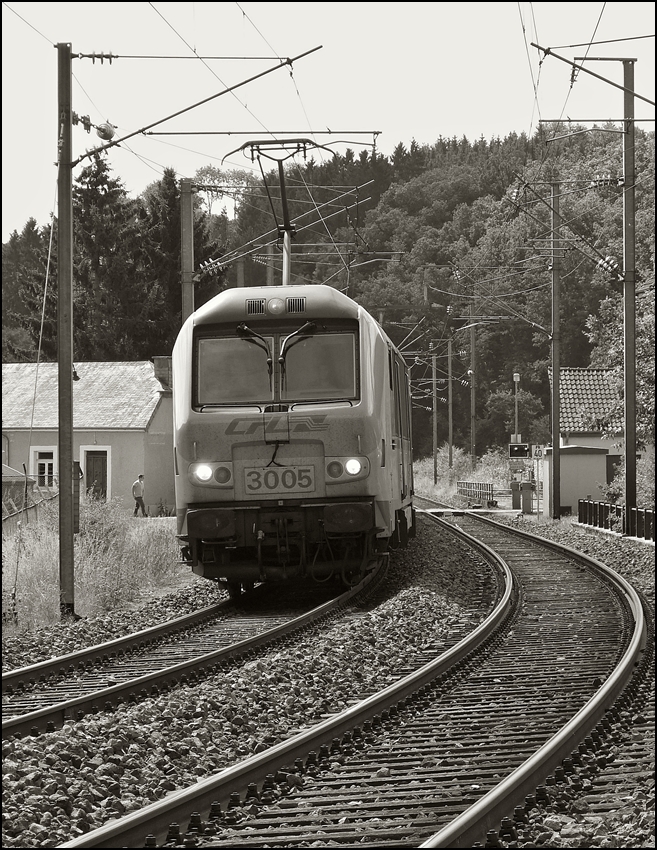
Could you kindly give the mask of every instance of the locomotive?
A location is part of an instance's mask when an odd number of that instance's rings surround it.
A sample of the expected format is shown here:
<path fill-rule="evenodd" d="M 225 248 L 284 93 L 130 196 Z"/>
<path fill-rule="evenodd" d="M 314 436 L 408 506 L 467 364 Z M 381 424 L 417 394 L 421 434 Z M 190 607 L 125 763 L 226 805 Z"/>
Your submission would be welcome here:
<path fill-rule="evenodd" d="M 360 580 L 391 547 L 404 546 L 414 534 L 410 383 L 405 360 L 377 321 L 352 299 L 328 285 L 284 285 L 229 289 L 215 296 L 186 319 L 176 341 L 172 355 L 175 489 L 178 536 L 184 560 L 197 575 L 225 583 L 233 599 L 259 582 L 311 579 L 322 582 L 336 576 L 349 586 Z"/>

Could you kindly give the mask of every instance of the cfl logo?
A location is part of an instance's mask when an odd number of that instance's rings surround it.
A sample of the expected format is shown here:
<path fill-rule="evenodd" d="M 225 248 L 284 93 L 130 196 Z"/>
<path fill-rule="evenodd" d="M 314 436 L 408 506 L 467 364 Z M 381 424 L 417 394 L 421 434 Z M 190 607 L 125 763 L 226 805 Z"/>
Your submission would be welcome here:
<path fill-rule="evenodd" d="M 263 426 L 263 421 L 256 419 L 238 418 L 231 420 L 225 431 L 226 436 L 235 435 L 246 436 L 256 434 Z M 305 417 L 290 422 L 290 432 L 314 432 L 328 430 L 327 415 Z M 277 418 L 273 417 L 267 421 L 267 433 L 283 432 L 288 433 L 286 417 L 282 415 Z"/>

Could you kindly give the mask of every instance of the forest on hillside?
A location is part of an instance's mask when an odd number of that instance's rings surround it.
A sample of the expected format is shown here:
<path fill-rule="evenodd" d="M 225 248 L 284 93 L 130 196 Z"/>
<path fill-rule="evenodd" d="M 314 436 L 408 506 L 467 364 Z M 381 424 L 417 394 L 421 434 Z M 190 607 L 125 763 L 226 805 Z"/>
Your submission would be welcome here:
<path fill-rule="evenodd" d="M 477 454 L 507 444 L 514 429 L 514 373 L 519 373 L 520 432 L 526 442 L 549 443 L 551 336 L 554 263 L 559 269 L 561 366 L 612 369 L 619 387 L 619 405 L 602 424 L 611 429 L 622 408 L 623 318 L 623 137 L 613 125 L 590 129 L 574 125 L 544 126 L 533 138 L 512 134 L 500 140 L 439 139 L 432 145 L 398 144 L 390 158 L 371 151 L 330 156 L 320 149 L 287 160 L 284 167 L 289 216 L 296 229 L 292 243 L 291 283 L 325 284 L 339 288 L 371 312 L 405 353 L 411 368 L 416 456 L 432 452 L 432 367 L 436 368 L 439 403 L 438 441 L 447 440 L 448 345 L 451 341 L 454 444 L 469 446 L 471 407 L 470 381 L 475 381 Z M 141 360 L 170 353 L 181 322 L 180 183 L 171 167 L 137 198 L 131 198 L 103 155 L 95 155 L 74 179 L 74 360 L 81 361 Z M 195 306 L 227 287 L 260 285 L 281 282 L 281 189 L 276 162 L 257 156 L 261 172 L 205 166 L 194 175 Z M 32 218 L 3 245 L 2 362 L 57 359 L 57 222 L 40 228 Z M 641 444 L 654 444 L 654 133 L 635 130 L 637 434 Z"/>

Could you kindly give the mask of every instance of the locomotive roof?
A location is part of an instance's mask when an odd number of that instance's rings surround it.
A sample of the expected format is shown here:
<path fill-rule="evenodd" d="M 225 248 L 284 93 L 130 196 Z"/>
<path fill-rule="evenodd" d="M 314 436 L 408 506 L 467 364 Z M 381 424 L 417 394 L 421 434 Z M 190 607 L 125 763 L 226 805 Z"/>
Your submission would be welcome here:
<path fill-rule="evenodd" d="M 218 322 L 241 322 L 248 319 L 252 320 L 272 317 L 308 319 L 319 318 L 339 318 L 358 319 L 360 315 L 368 315 L 355 301 L 334 288 L 324 285 L 243 287 L 229 289 L 215 296 L 193 314 L 194 325 L 210 324 Z M 272 300 L 279 300 L 282 304 L 280 313 L 274 313 L 268 308 Z"/>

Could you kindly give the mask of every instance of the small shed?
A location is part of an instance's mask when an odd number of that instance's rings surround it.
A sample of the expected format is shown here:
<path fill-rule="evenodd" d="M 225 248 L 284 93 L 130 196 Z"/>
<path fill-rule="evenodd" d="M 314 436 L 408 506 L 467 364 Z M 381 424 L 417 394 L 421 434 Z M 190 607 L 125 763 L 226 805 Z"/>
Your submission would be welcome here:
<path fill-rule="evenodd" d="M 131 494 L 132 484 L 140 473 L 145 475 L 145 502 L 151 515 L 169 514 L 174 510 L 173 425 L 170 357 L 157 357 L 150 361 L 118 362 L 75 362 L 76 379 L 73 383 L 73 458 L 79 460 L 83 476 L 82 487 L 95 498 L 118 499 L 129 510 L 134 504 Z M 2 439 L 3 463 L 21 469 L 23 463 L 40 488 L 58 489 L 60 473 L 58 458 L 58 363 L 14 363 L 2 365 Z"/>
<path fill-rule="evenodd" d="M 601 497 L 600 486 L 609 485 L 615 476 L 617 466 L 621 460 L 622 426 L 622 404 L 616 374 L 609 369 L 564 367 L 560 369 L 560 466 L 561 488 L 560 501 L 563 511 L 570 505 L 575 512 L 578 499 L 590 498 L 597 499 Z M 545 504 L 549 505 L 548 490 L 551 477 L 552 449 L 547 447 L 543 456 L 543 477 L 545 492 Z M 620 435 L 616 437 L 604 436 L 602 422 L 609 420 L 611 414 L 611 427 Z M 548 368 L 549 377 L 552 388 L 552 369 Z M 568 480 L 572 482 L 573 492 L 569 490 Z"/>
<path fill-rule="evenodd" d="M 604 448 L 569 444 L 560 446 L 560 507 L 562 515 L 577 514 L 578 499 L 600 499 L 600 485 L 606 484 L 608 450 Z M 552 447 L 546 447 L 543 457 L 543 499 L 546 506 L 551 504 L 552 460 Z"/>

